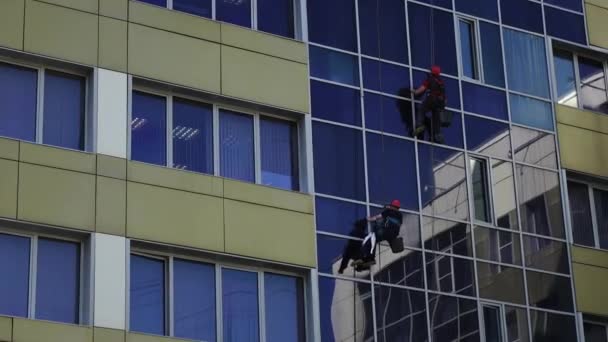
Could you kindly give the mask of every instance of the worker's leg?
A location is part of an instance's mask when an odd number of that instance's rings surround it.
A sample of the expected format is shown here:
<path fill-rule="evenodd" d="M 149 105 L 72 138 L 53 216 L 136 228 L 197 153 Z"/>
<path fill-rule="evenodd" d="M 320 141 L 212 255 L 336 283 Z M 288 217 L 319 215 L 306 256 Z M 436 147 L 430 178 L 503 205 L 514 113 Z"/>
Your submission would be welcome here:
<path fill-rule="evenodd" d="M 413 137 L 417 137 L 427 129 L 426 125 L 425 124 L 426 114 L 429 110 L 429 103 L 428 99 L 424 99 L 426 100 L 419 106 L 417 111 L 416 112 L 416 127 L 412 135 Z"/>
<path fill-rule="evenodd" d="M 432 139 L 435 143 L 444 144 L 444 138 L 441 131 L 441 113 L 444 109 L 443 101 L 436 101 L 433 103 L 432 114 Z"/>

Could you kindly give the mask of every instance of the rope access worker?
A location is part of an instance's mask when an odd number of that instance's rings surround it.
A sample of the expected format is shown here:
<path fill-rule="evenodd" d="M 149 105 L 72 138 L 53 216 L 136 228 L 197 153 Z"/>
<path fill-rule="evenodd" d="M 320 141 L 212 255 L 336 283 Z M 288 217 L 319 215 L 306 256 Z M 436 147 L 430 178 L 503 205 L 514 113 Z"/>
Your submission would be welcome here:
<path fill-rule="evenodd" d="M 354 261 L 351 265 L 358 271 L 367 269 L 375 264 L 375 246 L 382 241 L 388 241 L 393 252 L 396 253 L 403 251 L 403 241 L 398 237 L 403 220 L 403 217 L 400 211 L 400 201 L 395 199 L 389 204 L 385 205 L 384 209 L 380 214 L 366 218 L 368 221 L 373 222 L 373 230 L 364 238 L 361 248 L 360 259 Z"/>
<path fill-rule="evenodd" d="M 441 132 L 442 121 L 441 120 L 441 114 L 445 109 L 446 104 L 445 85 L 441 77 L 441 70 L 439 66 L 433 65 L 428 76 L 419 88 L 410 90 L 416 97 L 421 95 L 426 92 L 426 97 L 422 104 L 416 113 L 416 127 L 412 135 L 417 137 L 426 130 L 429 120 L 427 120 L 426 113 L 431 111 L 432 115 L 430 122 L 431 128 L 429 135 L 432 138 L 428 139 L 440 144 L 444 143 L 444 138 Z"/>

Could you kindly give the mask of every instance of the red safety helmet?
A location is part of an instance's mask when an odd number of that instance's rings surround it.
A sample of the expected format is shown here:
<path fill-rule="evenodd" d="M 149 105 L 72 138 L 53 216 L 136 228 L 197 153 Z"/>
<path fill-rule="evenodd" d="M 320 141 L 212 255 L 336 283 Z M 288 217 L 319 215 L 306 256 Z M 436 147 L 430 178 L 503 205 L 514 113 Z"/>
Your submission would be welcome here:
<path fill-rule="evenodd" d="M 390 206 L 395 207 L 395 208 L 399 209 L 401 205 L 399 200 L 397 199 L 395 199 L 391 201 Z"/>
<path fill-rule="evenodd" d="M 439 76 L 441 74 L 441 70 L 440 66 L 437 65 L 433 65 L 431 68 L 431 74 L 435 76 Z"/>

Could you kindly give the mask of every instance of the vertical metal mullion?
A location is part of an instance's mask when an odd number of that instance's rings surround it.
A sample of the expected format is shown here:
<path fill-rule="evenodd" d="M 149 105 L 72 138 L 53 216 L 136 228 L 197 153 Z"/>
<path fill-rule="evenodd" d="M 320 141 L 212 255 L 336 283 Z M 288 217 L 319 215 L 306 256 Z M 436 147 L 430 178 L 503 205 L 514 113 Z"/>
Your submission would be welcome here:
<path fill-rule="evenodd" d="M 169 9 L 173 9 L 173 0 L 167 0 L 167 8 Z"/>
<path fill-rule="evenodd" d="M 265 310 L 264 306 L 265 304 L 264 281 L 264 274 L 262 271 L 258 271 L 258 295 L 259 301 L 258 299 L 259 306 L 258 310 L 259 314 L 259 320 L 258 320 L 260 328 L 259 327 L 260 337 L 260 341 L 265 342 L 266 340 Z"/>
<path fill-rule="evenodd" d="M 573 52 L 572 54 L 573 60 L 573 65 L 575 77 L 575 89 L 577 96 L 577 106 L 580 110 L 581 109 L 583 108 L 582 99 L 582 83 L 581 83 L 579 67 L 578 56 L 577 54 Z"/>
<path fill-rule="evenodd" d="M 217 263 L 215 266 L 215 284 L 216 290 L 215 288 L 216 302 L 216 332 L 217 342 L 223 342 L 223 311 L 222 304 L 223 306 L 222 297 L 222 275 L 221 268 Z"/>
<path fill-rule="evenodd" d="M 166 282 L 168 285 L 166 292 L 165 302 L 168 309 L 166 317 L 168 321 L 166 325 L 168 328 L 168 336 L 174 336 L 174 281 L 174 257 L 170 255 L 166 262 L 168 263 L 167 268 Z"/>
<path fill-rule="evenodd" d="M 43 138 L 44 110 L 44 99 L 45 77 L 45 68 L 38 68 L 37 89 L 37 106 L 36 127 L 35 142 L 41 144 L 43 143 Z"/>
<path fill-rule="evenodd" d="M 594 245 L 596 248 L 600 248 L 599 232 L 598 229 L 597 214 L 595 204 L 595 198 L 593 188 L 591 185 L 587 184 L 589 201 L 590 205 L 590 212 L 592 220 L 592 226 L 594 237 Z"/>
<path fill-rule="evenodd" d="M 478 69 L 479 82 L 485 83 L 485 77 L 483 67 L 483 59 L 481 39 L 481 34 L 480 21 L 476 19 L 474 22 L 475 38 L 475 46 L 477 58 L 476 66 Z"/>
<path fill-rule="evenodd" d="M 126 152 L 127 160 L 131 160 L 132 133 L 133 105 L 132 106 L 133 100 L 133 80 L 132 75 L 128 75 L 127 82 L 127 121 L 126 125 L 127 141 L 127 150 Z"/>
<path fill-rule="evenodd" d="M 494 190 L 493 186 L 494 186 L 493 163 L 493 158 L 488 158 L 484 160 L 487 163 L 486 174 L 488 181 L 488 205 L 490 220 L 493 225 L 498 226 L 497 221 L 497 216 L 495 213 L 494 194 Z"/>
<path fill-rule="evenodd" d="M 212 20 L 216 20 L 216 0 L 211 0 L 212 6 L 212 11 L 211 18 Z"/>
<path fill-rule="evenodd" d="M 29 297 L 28 318 L 35 319 L 36 295 L 37 271 L 38 240 L 37 236 L 32 236 L 30 239 L 30 271 L 29 292 Z"/>
<path fill-rule="evenodd" d="M 252 29 L 257 30 L 258 28 L 257 6 L 257 1 L 255 0 L 251 0 L 250 5 L 251 3 L 251 19 Z"/>
<path fill-rule="evenodd" d="M 78 324 L 82 324 L 84 319 L 84 310 L 86 306 L 83 304 L 85 303 L 84 298 L 85 289 L 84 288 L 85 284 L 83 280 L 84 279 L 85 269 L 84 265 L 85 257 L 84 252 L 85 254 L 85 246 L 84 242 L 80 242 L 79 245 L 80 252 L 79 275 L 79 288 L 78 305 L 79 309 L 78 318 Z"/>
<path fill-rule="evenodd" d="M 258 184 L 262 183 L 261 166 L 261 160 L 262 156 L 261 149 L 260 123 L 260 116 L 258 112 L 254 116 L 254 128 L 253 126 L 254 132 L 253 131 L 254 139 L 254 163 L 255 183 Z"/>
<path fill-rule="evenodd" d="M 220 132 L 219 109 L 217 105 L 213 105 L 213 174 L 216 176 L 220 176 L 221 172 L 220 167 Z"/>
<path fill-rule="evenodd" d="M 166 166 L 172 168 L 174 167 L 173 158 L 173 128 L 174 130 L 173 123 L 173 95 L 168 95 L 166 98 L 166 125 L 167 129 L 166 134 Z"/>

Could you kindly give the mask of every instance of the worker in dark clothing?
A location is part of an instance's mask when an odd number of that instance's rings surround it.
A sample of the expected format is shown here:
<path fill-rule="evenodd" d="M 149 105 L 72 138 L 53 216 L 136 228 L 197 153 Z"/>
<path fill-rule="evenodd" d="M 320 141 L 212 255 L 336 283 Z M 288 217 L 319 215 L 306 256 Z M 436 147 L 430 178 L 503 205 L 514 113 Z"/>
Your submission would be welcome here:
<path fill-rule="evenodd" d="M 432 66 L 429 75 L 420 87 L 411 91 L 415 96 L 419 96 L 426 92 L 426 97 L 422 103 L 416 114 L 416 127 L 412 135 L 417 137 L 426 130 L 429 120 L 426 119 L 426 113 L 431 111 L 432 115 L 430 122 L 431 127 L 429 132 L 430 140 L 440 144 L 444 143 L 444 139 L 441 133 L 441 113 L 445 110 L 446 102 L 445 88 L 444 81 L 440 78 L 441 70 L 439 66 Z"/>
<path fill-rule="evenodd" d="M 344 271 L 348 266 L 350 260 L 357 260 L 361 258 L 361 249 L 362 243 L 361 239 L 363 239 L 367 232 L 367 220 L 364 218 L 355 222 L 353 228 L 349 234 L 352 237 L 357 238 L 357 240 L 353 239 L 349 239 L 346 244 L 343 251 L 341 263 L 338 272 L 339 274 L 343 274 Z"/>
<path fill-rule="evenodd" d="M 364 270 L 375 264 L 375 248 L 377 244 L 383 241 L 388 241 L 393 252 L 397 253 L 403 251 L 403 243 L 402 239 L 398 238 L 401 226 L 403 222 L 403 217 L 400 211 L 400 200 L 393 200 L 390 204 L 386 205 L 380 214 L 367 218 L 367 220 L 373 223 L 372 231 L 366 236 L 362 243 L 361 250 L 360 259 L 353 261 L 352 265 L 358 271 Z"/>

